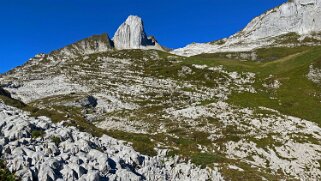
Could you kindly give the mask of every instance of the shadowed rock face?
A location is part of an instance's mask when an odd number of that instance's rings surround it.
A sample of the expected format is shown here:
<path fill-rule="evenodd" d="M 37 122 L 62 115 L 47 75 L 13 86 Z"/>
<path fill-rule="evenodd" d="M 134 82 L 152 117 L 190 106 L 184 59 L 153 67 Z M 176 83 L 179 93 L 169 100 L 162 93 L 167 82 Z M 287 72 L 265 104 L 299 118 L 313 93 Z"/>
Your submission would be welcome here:
<path fill-rule="evenodd" d="M 115 48 L 118 49 L 138 49 L 143 48 L 147 46 L 152 46 L 156 45 L 151 40 L 147 38 L 144 28 L 143 22 L 141 18 L 137 16 L 129 16 L 125 22 L 119 27 L 115 34 L 114 39 L 113 37 Z"/>
<path fill-rule="evenodd" d="M 10 93 L 0 87 L 0 96 L 3 96 L 11 98 L 11 97 Z"/>

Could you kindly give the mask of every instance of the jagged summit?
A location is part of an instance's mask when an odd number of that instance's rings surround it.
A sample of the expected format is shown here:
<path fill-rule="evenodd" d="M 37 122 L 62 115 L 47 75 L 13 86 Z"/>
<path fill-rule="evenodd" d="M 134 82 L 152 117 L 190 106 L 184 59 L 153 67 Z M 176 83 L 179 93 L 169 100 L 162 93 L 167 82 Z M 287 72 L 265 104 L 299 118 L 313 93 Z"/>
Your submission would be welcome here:
<path fill-rule="evenodd" d="M 270 46 L 293 46 L 294 43 L 301 45 L 303 44 L 310 45 L 320 44 L 321 39 L 320 35 L 321 27 L 321 4 L 321 0 L 291 0 L 255 18 L 241 31 L 228 38 L 215 42 L 203 44 L 191 44 L 184 48 L 178 49 L 172 52 L 176 54 L 189 56 L 204 53 L 211 53 L 229 51 L 248 51 L 256 48 Z M 291 33 L 297 35 L 297 36 L 291 38 L 296 40 L 296 42 L 291 41 L 291 42 L 284 40 L 288 37 L 286 35 Z M 310 41 L 303 41 L 308 37 Z"/>
<path fill-rule="evenodd" d="M 143 22 L 141 18 L 137 16 L 130 15 L 126 20 L 118 29 L 115 34 L 113 39 L 114 43 L 116 49 L 162 49 L 155 40 L 154 38 L 150 38 L 146 35 Z"/>
<path fill-rule="evenodd" d="M 115 43 L 115 47 L 118 49 L 140 48 L 141 46 L 152 45 L 151 42 L 149 42 L 145 32 L 142 19 L 140 17 L 131 15 L 127 19 L 117 30 L 113 39 Z"/>
<path fill-rule="evenodd" d="M 76 57 L 95 53 L 104 52 L 110 51 L 116 49 L 116 50 L 129 49 L 149 49 L 166 50 L 161 46 L 160 46 L 154 36 L 147 37 L 144 28 L 143 22 L 141 18 L 137 16 L 130 15 L 127 19 L 118 29 L 112 41 L 106 33 L 99 35 L 94 35 L 67 46 L 63 48 L 56 50 L 49 54 L 59 59 L 72 58 Z"/>
<path fill-rule="evenodd" d="M 276 36 L 292 32 L 292 33 L 296 33 L 301 35 L 308 34 L 321 31 L 321 22 L 319 17 L 321 17 L 321 0 L 291 0 L 278 7 L 277 7 L 254 19 L 239 33 L 232 37 L 238 36 L 250 40 L 254 40 L 263 38 Z"/>

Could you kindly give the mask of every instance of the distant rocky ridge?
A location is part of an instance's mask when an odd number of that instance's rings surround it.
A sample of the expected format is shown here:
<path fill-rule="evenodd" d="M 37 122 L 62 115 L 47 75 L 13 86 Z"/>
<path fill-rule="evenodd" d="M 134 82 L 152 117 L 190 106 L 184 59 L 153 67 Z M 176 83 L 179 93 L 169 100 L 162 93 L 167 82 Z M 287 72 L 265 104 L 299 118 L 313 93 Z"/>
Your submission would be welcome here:
<path fill-rule="evenodd" d="M 81 55 L 96 53 L 108 51 L 112 49 L 113 49 L 113 43 L 110 39 L 108 35 L 105 33 L 106 34 L 99 35 L 95 35 L 85 39 L 79 41 L 75 43 L 58 50 L 52 52 L 51 55 L 56 56 L 54 57 L 58 56 L 59 58 L 68 57 L 72 57 L 83 56 Z"/>
<path fill-rule="evenodd" d="M 257 48 L 271 46 L 285 46 L 308 45 L 320 45 L 321 39 L 320 33 L 321 29 L 321 5 L 321 0 L 292 0 L 285 3 L 280 6 L 270 10 L 263 14 L 255 18 L 241 31 L 229 37 L 215 42 L 207 43 L 199 43 L 191 44 L 183 48 L 174 50 L 172 53 L 179 55 L 189 56 L 205 53 L 207 53 L 241 51 L 249 51 Z M 282 42 L 278 41 L 283 38 Z"/>
<path fill-rule="evenodd" d="M 72 58 L 84 55 L 109 51 L 115 50 L 130 49 L 149 49 L 166 50 L 162 46 L 158 44 L 157 40 L 153 36 L 147 37 L 146 32 L 145 34 L 144 26 L 143 22 L 141 18 L 137 16 L 130 15 L 124 23 L 120 26 L 115 34 L 113 39 L 110 39 L 107 33 L 99 35 L 94 35 L 67 46 L 58 50 L 52 52 L 49 54 L 55 58 L 52 59 L 57 59 Z"/>

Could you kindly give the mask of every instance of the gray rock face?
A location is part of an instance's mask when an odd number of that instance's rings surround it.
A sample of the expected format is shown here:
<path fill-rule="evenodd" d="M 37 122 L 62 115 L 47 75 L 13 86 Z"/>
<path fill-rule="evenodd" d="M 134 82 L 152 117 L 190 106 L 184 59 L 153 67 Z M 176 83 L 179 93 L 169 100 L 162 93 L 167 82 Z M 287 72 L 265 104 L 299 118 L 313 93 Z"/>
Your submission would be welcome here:
<path fill-rule="evenodd" d="M 242 39 L 255 40 L 270 37 L 278 36 L 283 34 L 292 33 L 296 33 L 301 35 L 308 34 L 321 31 L 321 0 L 294 0 L 286 3 L 269 11 L 262 15 L 254 19 L 240 32 L 232 38 L 240 37 Z"/>
<path fill-rule="evenodd" d="M 228 38 L 210 43 L 199 43 L 187 45 L 186 47 L 174 50 L 172 53 L 179 55 L 190 56 L 204 53 L 227 52 L 231 52 L 250 51 L 257 48 L 272 46 L 280 46 L 278 40 L 286 38 L 289 34 L 297 34 L 298 45 L 319 46 L 321 41 L 321 0 L 291 0 L 255 18 L 241 31 Z M 314 40 L 310 42 L 306 42 L 302 41 L 307 37 Z M 281 46 L 296 46 L 289 42 Z"/>
<path fill-rule="evenodd" d="M 152 39 L 147 37 L 146 33 L 145 32 L 143 22 L 141 18 L 137 16 L 132 16 L 132 15 L 127 18 L 127 19 L 118 29 L 115 34 L 113 39 L 114 43 L 116 49 L 143 49 L 147 47 L 152 47 L 156 45 L 156 42 Z"/>

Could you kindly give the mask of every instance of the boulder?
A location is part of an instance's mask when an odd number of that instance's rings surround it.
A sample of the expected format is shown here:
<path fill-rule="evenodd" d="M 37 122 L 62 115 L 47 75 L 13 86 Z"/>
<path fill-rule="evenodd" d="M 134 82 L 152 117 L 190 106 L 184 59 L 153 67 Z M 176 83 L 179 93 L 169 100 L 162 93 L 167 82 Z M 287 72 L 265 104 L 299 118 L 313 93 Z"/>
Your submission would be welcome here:
<path fill-rule="evenodd" d="M 80 100 L 79 101 L 79 102 L 82 107 L 90 108 L 91 106 L 92 108 L 96 107 L 98 103 L 97 104 L 97 99 L 95 97 L 91 96 L 88 96 Z"/>

